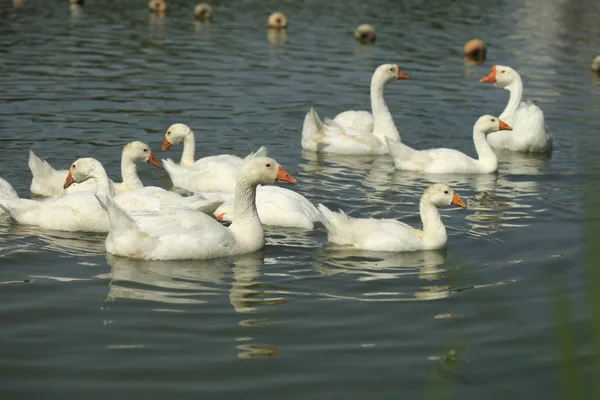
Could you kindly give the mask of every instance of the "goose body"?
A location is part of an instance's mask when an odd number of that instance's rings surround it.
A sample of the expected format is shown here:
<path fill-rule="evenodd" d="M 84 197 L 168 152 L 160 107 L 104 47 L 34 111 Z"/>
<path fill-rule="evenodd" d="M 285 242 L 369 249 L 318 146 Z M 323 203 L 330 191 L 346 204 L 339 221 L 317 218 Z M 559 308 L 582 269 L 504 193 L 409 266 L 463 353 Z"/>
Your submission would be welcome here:
<path fill-rule="evenodd" d="M 493 149 L 523 152 L 548 152 L 552 150 L 553 142 L 552 137 L 547 131 L 543 111 L 536 105 L 531 102 L 522 102 L 523 92 L 523 84 L 520 75 L 513 69 L 507 66 L 495 65 L 486 77 L 482 78 L 480 82 L 489 82 L 510 92 L 509 102 L 499 118 L 509 124 L 512 128 L 512 132 L 507 133 L 497 132 L 488 135 L 488 141 Z"/>
<path fill-rule="evenodd" d="M 236 213 L 230 227 L 225 227 L 211 217 L 191 209 L 182 207 L 162 206 L 155 210 L 142 212 L 126 212 L 111 200 L 98 195 L 98 199 L 106 208 L 110 219 L 111 229 L 106 241 L 106 248 L 109 253 L 125 257 L 158 260 L 189 259 L 208 259 L 256 251 L 264 246 L 264 232 L 256 208 L 255 199 L 257 185 L 279 182 L 297 183 L 275 160 L 264 157 L 258 157 L 245 163 L 236 183 L 235 198 Z"/>
<path fill-rule="evenodd" d="M 180 163 L 176 163 L 170 159 L 163 160 L 163 164 L 172 181 L 174 186 L 193 192 L 234 192 L 236 180 L 244 163 L 248 160 L 257 157 L 263 157 L 267 155 L 267 150 L 263 145 L 256 151 L 243 158 L 227 154 L 210 156 L 195 160 L 195 137 L 193 131 L 185 124 L 178 123 L 170 126 L 165 134 L 162 150 L 166 151 L 173 145 L 183 142 L 183 151 Z"/>
<path fill-rule="evenodd" d="M 415 150 L 404 144 L 387 139 L 389 148 L 396 169 L 410 170 L 431 173 L 453 173 L 476 174 L 491 173 L 497 171 L 498 165 L 498 158 L 486 140 L 486 135 L 492 132 L 512 129 L 506 123 L 494 116 L 486 115 L 478 119 L 473 129 L 473 136 L 478 158 L 473 158 L 457 150 L 443 148 L 424 150 Z"/>
<path fill-rule="evenodd" d="M 21 224 L 37 226 L 44 229 L 66 231 L 107 232 L 110 225 L 105 211 L 98 204 L 93 192 L 73 192 L 60 197 L 42 200 L 34 200 L 17 198 L 7 199 L 0 199 L 0 207 L 15 221 Z M 98 161 L 91 159 L 79 159 L 71 167 L 78 166 L 83 168 L 90 164 L 99 165 L 98 173 L 102 179 L 95 180 L 95 185 L 98 193 L 112 197 L 115 191 L 109 183 L 106 173 Z M 71 179 L 71 170 L 69 170 L 63 184 L 67 188 Z M 80 160 L 92 160 L 82 162 Z"/>
<path fill-rule="evenodd" d="M 407 75 L 401 71 L 398 65 L 385 64 L 378 67 L 374 73 L 371 82 L 371 97 L 372 113 L 364 111 L 346 111 L 337 115 L 333 120 L 329 119 L 321 120 L 315 109 L 311 108 L 305 117 L 302 134 L 302 148 L 311 151 L 342 154 L 388 154 L 388 149 L 385 141 L 386 137 L 400 142 L 400 136 L 384 99 L 383 93 L 384 85 L 388 82 L 395 79 L 408 79 Z"/>
<path fill-rule="evenodd" d="M 30 149 L 29 162 L 29 167 L 33 176 L 30 188 L 31 194 L 47 197 L 56 197 L 64 195 L 65 193 L 84 192 L 97 192 L 97 187 L 94 179 L 72 185 L 65 190 L 63 186 L 69 170 L 56 170 L 46 161 L 36 156 L 34 152 Z M 136 162 L 146 162 L 158 167 L 158 162 L 147 145 L 138 141 L 134 141 L 124 146 L 121 158 L 121 171 L 123 182 L 113 184 L 117 194 L 125 191 L 144 187 L 137 173 Z"/>
<path fill-rule="evenodd" d="M 298 193 L 285 188 L 274 186 L 262 186 L 257 188 L 256 199 L 257 210 L 262 224 L 269 226 L 289 227 L 294 228 L 313 229 L 314 223 L 320 221 L 320 214 L 316 207 L 307 199 Z M 225 221 L 232 221 L 234 217 L 234 202 L 230 200 L 219 206 L 214 213 L 218 220 Z"/>
<path fill-rule="evenodd" d="M 99 204 L 93 192 L 76 192 L 66 194 L 61 197 L 46 199 L 41 201 L 17 198 L 5 199 L 0 198 L 0 206 L 12 219 L 21 224 L 32 225 L 45 229 L 67 231 L 108 232 L 110 227 L 108 216 L 103 208 Z M 208 213 L 213 212 L 221 203 L 214 200 L 207 199 L 199 195 L 187 197 L 156 187 L 144 187 L 124 192 L 115 196 L 114 185 L 110 181 L 101 163 L 91 158 L 83 158 L 75 161 L 72 165 L 63 184 L 67 188 L 77 182 L 85 182 L 93 179 L 98 194 L 111 198 L 122 207 L 128 210 L 136 210 L 153 209 L 162 205 L 182 206 L 189 207 Z"/>
<path fill-rule="evenodd" d="M 423 193 L 420 203 L 420 213 L 423 224 L 423 229 L 415 228 L 396 220 L 389 219 L 353 218 L 342 212 L 333 212 L 323 205 L 319 204 L 319 209 L 322 214 L 322 220 L 328 232 L 328 240 L 333 243 L 351 246 L 361 250 L 384 251 L 392 251 L 397 252 L 439 249 L 445 247 L 447 242 L 446 230 L 442 221 L 437 207 L 451 204 L 466 208 L 465 202 L 448 186 L 443 184 L 434 184 Z"/>

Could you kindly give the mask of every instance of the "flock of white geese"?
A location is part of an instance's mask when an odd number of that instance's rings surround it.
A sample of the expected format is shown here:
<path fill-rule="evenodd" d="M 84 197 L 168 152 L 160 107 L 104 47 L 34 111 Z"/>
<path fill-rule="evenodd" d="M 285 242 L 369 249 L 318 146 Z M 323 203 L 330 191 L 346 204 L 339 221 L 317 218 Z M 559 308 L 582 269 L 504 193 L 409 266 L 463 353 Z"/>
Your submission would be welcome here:
<path fill-rule="evenodd" d="M 122 182 L 112 182 L 101 163 L 93 158 L 81 158 L 73 162 L 68 170 L 57 170 L 30 151 L 29 164 L 33 177 L 30 188 L 32 193 L 45 199 L 20 199 L 13 187 L 0 177 L 0 210 L 15 222 L 52 230 L 92 232 L 107 232 L 106 250 L 114 255 L 149 260 L 208 259 L 256 251 L 265 245 L 263 225 L 312 229 L 318 222 L 327 229 L 329 241 L 359 249 L 394 252 L 438 249 L 446 246 L 448 236 L 437 207 L 453 205 L 466 208 L 464 201 L 447 184 L 437 183 L 424 190 L 419 207 L 423 228 L 419 229 L 393 219 L 353 218 L 340 211 L 335 213 L 320 203 L 317 208 L 308 199 L 289 189 L 268 185 L 276 183 L 297 184 L 296 180 L 275 159 L 267 157 L 267 149 L 262 147 L 243 158 L 234 155 L 224 154 L 195 159 L 195 139 L 193 131 L 187 125 L 178 123 L 168 127 L 161 150 L 166 151 L 172 146 L 183 143 L 183 153 L 179 163 L 166 159 L 163 164 L 175 187 L 194 193 L 188 197 L 159 187 L 144 186 L 137 174 L 138 162 L 161 167 L 148 145 L 137 141 L 129 143 L 123 148 L 121 162 Z M 390 154 L 397 169 L 439 173 L 482 174 L 497 172 L 498 160 L 494 150 L 525 152 L 548 152 L 552 150 L 552 139 L 546 129 L 542 110 L 534 104 L 522 102 L 523 84 L 520 75 L 510 67 L 497 65 L 480 81 L 491 83 L 510 92 L 508 104 L 500 117 L 485 115 L 479 118 L 473 127 L 473 139 L 478 158 L 473 158 L 457 150 L 442 148 L 419 150 L 404 144 L 384 99 L 384 87 L 388 82 L 410 78 L 395 64 L 383 64 L 375 70 L 370 85 L 371 111 L 345 111 L 330 119 L 321 119 L 314 109 L 310 109 L 304 120 L 301 143 L 304 150 L 349 155 Z M 232 221 L 228 227 L 219 221 Z"/>

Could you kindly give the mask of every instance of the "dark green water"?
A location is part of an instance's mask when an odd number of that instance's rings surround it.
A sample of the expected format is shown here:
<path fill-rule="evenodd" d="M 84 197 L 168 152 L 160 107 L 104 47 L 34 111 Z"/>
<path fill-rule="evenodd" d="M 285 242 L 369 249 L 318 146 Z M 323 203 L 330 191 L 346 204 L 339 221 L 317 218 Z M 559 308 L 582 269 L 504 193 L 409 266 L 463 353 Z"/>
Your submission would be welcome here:
<path fill-rule="evenodd" d="M 165 128 L 178 121 L 190 125 L 196 133 L 197 156 L 225 153 L 245 154 L 263 144 L 300 182 L 296 190 L 313 200 L 355 215 L 397 218 L 418 226 L 418 198 L 427 185 L 442 178 L 395 171 L 389 158 L 320 157 L 300 151 L 302 120 L 311 105 L 323 116 L 369 107 L 368 85 L 372 72 L 380 63 L 397 62 L 412 80 L 388 84 L 385 97 L 405 142 L 417 148 L 452 147 L 473 154 L 472 125 L 480 115 L 501 113 L 509 93 L 478 82 L 494 63 L 513 66 L 524 76 L 525 96 L 541 106 L 556 145 L 551 158 L 502 154 L 498 176 L 445 178 L 468 203 L 468 210 L 449 209 L 442 212 L 450 234 L 448 251 L 410 254 L 354 253 L 328 246 L 322 226 L 311 232 L 269 229 L 265 251 L 231 261 L 141 262 L 105 256 L 102 235 L 50 233 L 0 220 L 0 282 L 0 339 L 0 392 L 3 398 L 115 398 L 357 399 L 372 398 L 550 399 L 569 398 L 565 353 L 573 357 L 579 391 L 593 399 L 594 353 L 590 323 L 596 315 L 588 302 L 585 262 L 585 201 L 599 166 L 600 86 L 588 68 L 598 49 L 600 4 L 591 0 L 371 1 L 214 1 L 215 19 L 210 26 L 196 25 L 191 15 L 193 2 L 172 0 L 165 19 L 149 17 L 145 1 L 89 1 L 81 11 L 70 13 L 67 0 L 28 0 L 17 10 L 6 0 L 0 6 L 0 175 L 13 184 L 22 196 L 29 196 L 28 149 L 62 169 L 83 155 L 100 159 L 114 177 L 118 176 L 120 148 L 132 139 L 146 142 L 159 154 Z M 462 44 L 474 36 L 489 42 L 488 63 L 467 68 L 462 61 Z M 287 13 L 290 24 L 286 37 L 273 44 L 268 41 L 265 18 L 275 9 Z M 351 34 L 356 25 L 370 22 L 377 28 L 378 42 L 374 47 L 355 46 Z M 166 171 L 139 167 L 144 183 L 170 187 Z M 565 326 L 572 330 L 571 353 L 560 350 Z M 164 155 L 179 158 L 180 146 Z"/>

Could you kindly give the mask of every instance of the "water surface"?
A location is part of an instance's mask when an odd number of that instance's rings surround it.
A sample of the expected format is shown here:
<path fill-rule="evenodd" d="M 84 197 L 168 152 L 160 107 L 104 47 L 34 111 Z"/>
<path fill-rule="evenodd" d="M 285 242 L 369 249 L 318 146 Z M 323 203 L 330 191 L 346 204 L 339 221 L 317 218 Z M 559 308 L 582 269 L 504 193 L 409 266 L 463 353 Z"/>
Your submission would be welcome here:
<path fill-rule="evenodd" d="M 445 209 L 442 213 L 450 236 L 447 251 L 398 254 L 351 251 L 328 244 L 323 227 L 310 231 L 269 228 L 265 250 L 230 260 L 150 262 L 123 259 L 104 254 L 103 235 L 48 232 L 0 221 L 0 385 L 4 398 L 188 398 L 193 397 L 261 399 L 380 398 L 566 398 L 555 299 L 567 297 L 581 391 L 592 399 L 593 356 L 584 264 L 585 197 L 590 193 L 588 178 L 599 170 L 600 90 L 588 67 L 597 50 L 599 4 L 591 0 L 416 1 L 214 1 L 214 23 L 207 25 L 194 23 L 191 4 L 172 0 L 165 18 L 148 16 L 145 2 L 90 1 L 81 10 L 69 11 L 64 1 L 26 0 L 23 7 L 0 4 L 0 175 L 13 184 L 21 196 L 29 197 L 28 149 L 62 169 L 81 156 L 95 156 L 116 179 L 122 145 L 133 140 L 145 141 L 159 154 L 164 132 L 172 122 L 188 123 L 196 133 L 197 157 L 223 153 L 243 155 L 264 145 L 300 183 L 296 190 L 314 202 L 358 216 L 394 218 L 419 226 L 418 197 L 431 182 L 446 181 L 467 201 L 468 209 Z M 334 157 L 302 152 L 300 142 L 303 117 L 312 105 L 324 117 L 349 109 L 369 109 L 369 77 L 380 63 L 397 62 L 412 79 L 390 83 L 384 94 L 404 141 L 417 148 L 452 147 L 474 155 L 471 133 L 474 122 L 481 114 L 501 114 L 509 93 L 478 82 L 494 63 L 515 66 L 523 76 L 526 97 L 541 105 L 555 142 L 553 155 L 541 157 L 500 153 L 499 173 L 487 176 L 434 176 L 395 171 L 389 157 Z M 474 36 L 489 42 L 488 60 L 483 66 L 465 66 L 461 46 Z M 355 46 L 351 33 L 359 23 L 375 24 L 378 38 L 375 46 Z M 283 36 L 266 32 L 266 17 L 274 9 L 287 13 L 291 26 Z M 145 184 L 171 187 L 167 172 L 141 165 L 140 175 Z M 164 157 L 179 158 L 181 147 L 173 147 Z"/>

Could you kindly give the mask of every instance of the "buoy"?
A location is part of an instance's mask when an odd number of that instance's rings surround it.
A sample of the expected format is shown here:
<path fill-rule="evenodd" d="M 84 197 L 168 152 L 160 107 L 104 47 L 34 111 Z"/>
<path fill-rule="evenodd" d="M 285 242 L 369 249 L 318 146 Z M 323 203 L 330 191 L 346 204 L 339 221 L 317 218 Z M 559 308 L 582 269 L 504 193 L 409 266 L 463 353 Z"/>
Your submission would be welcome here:
<path fill-rule="evenodd" d="M 212 8 L 209 4 L 203 3 L 197 4 L 194 10 L 194 16 L 196 20 L 203 22 L 208 22 L 212 20 Z"/>
<path fill-rule="evenodd" d="M 475 61 L 482 63 L 486 58 L 487 50 L 487 45 L 482 40 L 478 39 L 472 39 L 467 42 L 464 47 L 464 56 L 469 59 Z"/>
<path fill-rule="evenodd" d="M 150 0 L 150 1 L 148 5 L 149 10 L 153 13 L 159 14 L 163 14 L 166 12 L 167 6 L 165 1 L 163 0 Z"/>
<path fill-rule="evenodd" d="M 287 20 L 286 16 L 282 13 L 278 12 L 274 12 L 269 16 L 268 23 L 269 28 L 276 29 L 283 29 L 287 28 L 288 21 Z"/>
<path fill-rule="evenodd" d="M 365 44 L 374 43 L 376 38 L 376 35 L 374 27 L 368 24 L 362 24 L 355 29 L 354 36 L 355 40 L 361 44 Z"/>
<path fill-rule="evenodd" d="M 593 61 L 591 67 L 593 72 L 600 73 L 600 55 L 598 56 L 596 56 Z"/>

